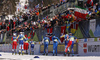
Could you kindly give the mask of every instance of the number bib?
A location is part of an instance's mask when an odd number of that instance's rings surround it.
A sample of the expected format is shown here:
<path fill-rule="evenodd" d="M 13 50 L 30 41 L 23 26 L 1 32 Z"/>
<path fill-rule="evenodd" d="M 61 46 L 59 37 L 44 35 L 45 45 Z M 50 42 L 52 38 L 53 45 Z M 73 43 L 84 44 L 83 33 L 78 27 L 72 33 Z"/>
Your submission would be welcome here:
<path fill-rule="evenodd" d="M 34 44 L 34 42 L 30 43 L 33 44 Z"/>
<path fill-rule="evenodd" d="M 45 42 L 49 42 L 48 38 L 46 41 L 45 39 Z"/>
<path fill-rule="evenodd" d="M 55 39 L 54 42 L 57 42 L 57 39 Z"/>
<path fill-rule="evenodd" d="M 74 37 L 72 37 L 71 36 L 70 41 L 74 41 Z"/>
<path fill-rule="evenodd" d="M 22 37 L 20 40 L 24 40 Z"/>
<path fill-rule="evenodd" d="M 18 41 L 16 39 L 12 41 Z"/>

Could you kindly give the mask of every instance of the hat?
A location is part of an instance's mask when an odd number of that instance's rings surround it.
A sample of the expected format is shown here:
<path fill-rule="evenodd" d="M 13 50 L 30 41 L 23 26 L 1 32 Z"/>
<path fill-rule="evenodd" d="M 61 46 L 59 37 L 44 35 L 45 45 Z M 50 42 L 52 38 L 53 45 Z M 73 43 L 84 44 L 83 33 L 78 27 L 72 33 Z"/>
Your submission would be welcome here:
<path fill-rule="evenodd" d="M 20 32 L 20 34 L 24 34 L 24 32 Z"/>
<path fill-rule="evenodd" d="M 13 33 L 14 36 L 16 36 L 16 33 Z"/>

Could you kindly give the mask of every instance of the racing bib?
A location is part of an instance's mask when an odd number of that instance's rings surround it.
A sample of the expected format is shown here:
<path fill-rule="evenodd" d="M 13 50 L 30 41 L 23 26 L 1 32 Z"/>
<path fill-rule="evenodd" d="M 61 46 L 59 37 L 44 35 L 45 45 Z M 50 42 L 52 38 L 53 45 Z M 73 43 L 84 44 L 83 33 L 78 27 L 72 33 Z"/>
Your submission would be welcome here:
<path fill-rule="evenodd" d="M 18 41 L 16 39 L 12 41 Z"/>
<path fill-rule="evenodd" d="M 20 40 L 24 40 L 22 37 Z"/>
<path fill-rule="evenodd" d="M 57 42 L 57 39 L 55 39 L 54 42 Z"/>
<path fill-rule="evenodd" d="M 49 42 L 48 38 L 46 41 L 45 39 L 45 42 Z"/>
<path fill-rule="evenodd" d="M 74 37 L 72 37 L 71 36 L 70 41 L 74 41 Z"/>
<path fill-rule="evenodd" d="M 30 43 L 33 44 L 34 44 L 34 42 Z"/>

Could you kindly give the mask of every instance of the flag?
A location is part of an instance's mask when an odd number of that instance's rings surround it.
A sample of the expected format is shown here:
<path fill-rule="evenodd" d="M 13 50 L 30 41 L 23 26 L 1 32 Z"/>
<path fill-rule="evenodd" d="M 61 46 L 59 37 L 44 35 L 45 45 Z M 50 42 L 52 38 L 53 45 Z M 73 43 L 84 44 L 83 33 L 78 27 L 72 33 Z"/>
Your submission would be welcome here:
<path fill-rule="evenodd" d="M 65 34 L 66 26 L 61 26 L 61 35 L 64 35 Z"/>
<path fill-rule="evenodd" d="M 49 36 L 50 41 L 52 41 L 52 36 Z"/>
<path fill-rule="evenodd" d="M 75 15 L 77 18 L 86 19 L 87 14 L 88 14 L 86 9 L 80 7 L 76 7 L 75 10 Z"/>
<path fill-rule="evenodd" d="M 88 4 L 92 6 L 93 6 L 93 0 L 88 0 L 87 3 Z"/>
<path fill-rule="evenodd" d="M 76 29 L 77 31 L 78 27 L 78 22 L 73 22 L 70 27 L 72 29 Z"/>
<path fill-rule="evenodd" d="M 71 29 L 71 33 L 73 33 L 74 34 L 78 28 L 78 23 L 73 22 L 70 27 Z"/>
<path fill-rule="evenodd" d="M 53 32 L 53 28 L 47 28 L 47 33 L 50 34 L 48 33 L 52 34 Z"/>

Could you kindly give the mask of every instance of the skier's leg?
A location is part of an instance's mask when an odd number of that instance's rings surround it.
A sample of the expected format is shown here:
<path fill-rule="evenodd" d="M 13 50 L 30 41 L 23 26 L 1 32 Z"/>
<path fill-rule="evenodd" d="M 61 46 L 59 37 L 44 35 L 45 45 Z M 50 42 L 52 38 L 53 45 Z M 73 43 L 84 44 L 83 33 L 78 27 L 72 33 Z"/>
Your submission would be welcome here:
<path fill-rule="evenodd" d="M 48 55 L 48 44 L 46 44 L 46 55 Z"/>
<path fill-rule="evenodd" d="M 74 45 L 74 41 L 72 41 L 71 49 L 72 51 L 72 56 L 74 56 L 74 50 L 73 49 Z"/>
<path fill-rule="evenodd" d="M 53 57 L 55 52 L 55 47 L 56 47 L 54 42 L 53 47 Z"/>
<path fill-rule="evenodd" d="M 58 45 L 57 43 L 55 48 L 56 54 L 57 57 L 57 49 Z"/>
<path fill-rule="evenodd" d="M 66 49 L 65 52 L 67 52 L 68 48 L 71 46 L 72 42 L 73 41 L 69 41 Z"/>

